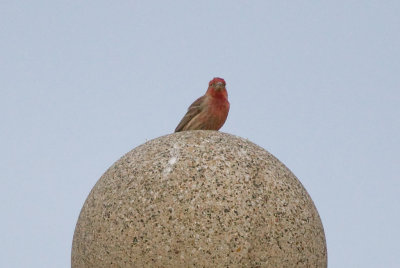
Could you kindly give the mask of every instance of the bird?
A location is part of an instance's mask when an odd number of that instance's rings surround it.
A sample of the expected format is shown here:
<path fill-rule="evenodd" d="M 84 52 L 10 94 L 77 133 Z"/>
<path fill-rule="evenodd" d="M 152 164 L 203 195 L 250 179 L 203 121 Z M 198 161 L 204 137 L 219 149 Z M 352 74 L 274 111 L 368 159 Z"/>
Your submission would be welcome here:
<path fill-rule="evenodd" d="M 226 88 L 226 83 L 224 79 L 216 77 L 209 82 L 209 86 L 205 94 L 199 98 L 189 106 L 187 112 L 174 131 L 177 132 L 192 130 L 219 130 L 225 123 L 230 108 L 230 104 L 228 100 L 228 94 Z"/>

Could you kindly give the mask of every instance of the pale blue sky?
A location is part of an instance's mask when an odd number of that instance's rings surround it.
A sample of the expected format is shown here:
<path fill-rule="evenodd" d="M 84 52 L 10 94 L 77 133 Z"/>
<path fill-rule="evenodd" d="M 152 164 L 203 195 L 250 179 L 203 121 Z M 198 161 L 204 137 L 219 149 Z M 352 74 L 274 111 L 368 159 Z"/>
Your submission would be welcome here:
<path fill-rule="evenodd" d="M 92 1 L 20 1 L 0 0 L 0 162 L 1 176 L 0 267 L 69 267 L 73 232 L 81 208 L 91 188 L 108 167 L 126 152 L 148 140 L 173 132 L 189 105 L 206 91 L 208 81 L 215 76 L 223 77 L 227 81 L 231 110 L 223 131 L 246 138 L 270 151 L 294 172 L 311 195 L 321 216 L 327 238 L 329 267 L 399 267 L 400 212 L 400 1 Z"/>

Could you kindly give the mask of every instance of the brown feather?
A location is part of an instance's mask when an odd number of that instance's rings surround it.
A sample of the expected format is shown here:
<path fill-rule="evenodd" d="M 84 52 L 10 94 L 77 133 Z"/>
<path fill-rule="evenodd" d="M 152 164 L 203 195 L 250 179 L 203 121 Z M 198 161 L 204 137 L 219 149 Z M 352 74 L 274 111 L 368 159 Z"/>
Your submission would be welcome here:
<path fill-rule="evenodd" d="M 206 97 L 205 95 L 199 98 L 194 102 L 190 105 L 187 112 L 178 125 L 175 130 L 175 132 L 179 132 L 183 130 L 184 130 L 184 128 L 194 117 L 200 113 L 202 109 L 202 105 Z"/>

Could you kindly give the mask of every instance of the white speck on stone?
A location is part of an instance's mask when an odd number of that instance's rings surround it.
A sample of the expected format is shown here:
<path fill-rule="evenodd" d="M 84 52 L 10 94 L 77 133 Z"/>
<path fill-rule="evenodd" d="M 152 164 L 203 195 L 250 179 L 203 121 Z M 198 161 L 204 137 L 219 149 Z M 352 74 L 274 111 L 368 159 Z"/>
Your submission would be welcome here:
<path fill-rule="evenodd" d="M 171 166 L 167 166 L 164 170 L 163 172 L 165 176 L 166 175 L 172 171 L 172 167 Z"/>
<path fill-rule="evenodd" d="M 238 152 L 240 156 L 246 156 L 247 155 L 247 151 L 242 148 L 239 152 Z"/>
<path fill-rule="evenodd" d="M 163 170 L 162 175 L 162 179 L 165 180 L 167 179 L 168 175 L 173 169 L 173 167 L 176 163 L 179 157 L 179 145 L 176 143 L 175 143 L 170 151 L 170 156 L 171 156 L 167 164 Z"/>
<path fill-rule="evenodd" d="M 171 165 L 174 165 L 176 163 L 177 159 L 177 157 L 172 157 L 169 161 L 168 163 Z"/>

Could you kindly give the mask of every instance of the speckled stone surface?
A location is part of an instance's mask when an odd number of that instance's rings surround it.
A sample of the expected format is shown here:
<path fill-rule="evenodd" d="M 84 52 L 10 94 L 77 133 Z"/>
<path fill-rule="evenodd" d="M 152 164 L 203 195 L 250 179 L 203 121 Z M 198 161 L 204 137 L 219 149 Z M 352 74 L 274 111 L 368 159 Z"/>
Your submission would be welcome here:
<path fill-rule="evenodd" d="M 164 136 L 150 141 L 132 150 L 110 167 L 93 188 L 82 209 L 75 230 L 72 248 L 72 267 L 327 267 L 327 254 L 324 230 L 317 211 L 309 195 L 295 176 L 276 158 L 260 147 L 244 139 L 228 134 L 215 131 L 187 131 Z"/>

